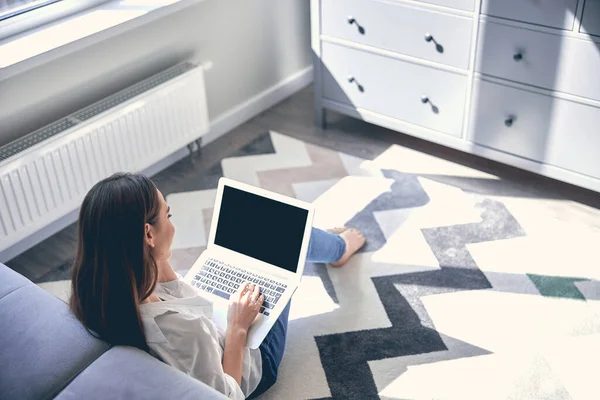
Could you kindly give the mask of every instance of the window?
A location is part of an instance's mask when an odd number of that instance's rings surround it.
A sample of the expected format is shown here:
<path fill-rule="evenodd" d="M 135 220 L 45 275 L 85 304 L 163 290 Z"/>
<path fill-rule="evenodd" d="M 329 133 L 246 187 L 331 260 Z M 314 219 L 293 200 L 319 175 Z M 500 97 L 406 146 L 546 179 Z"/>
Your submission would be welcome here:
<path fill-rule="evenodd" d="M 5 20 L 12 17 L 47 5 L 58 1 L 60 0 L 0 0 L 0 21 Z"/>
<path fill-rule="evenodd" d="M 36 27 L 84 10 L 91 7 L 107 2 L 109 0 L 0 0 L 0 40 L 34 28 Z"/>

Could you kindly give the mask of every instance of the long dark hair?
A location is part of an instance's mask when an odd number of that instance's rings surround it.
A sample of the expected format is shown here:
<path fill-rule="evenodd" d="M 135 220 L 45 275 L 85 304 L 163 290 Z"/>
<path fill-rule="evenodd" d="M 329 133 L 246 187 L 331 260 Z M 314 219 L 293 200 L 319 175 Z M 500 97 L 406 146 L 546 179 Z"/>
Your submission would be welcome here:
<path fill-rule="evenodd" d="M 139 174 L 119 173 L 99 182 L 90 189 L 83 202 L 79 213 L 77 249 L 72 271 L 72 291 L 70 306 L 77 318 L 100 338 L 114 345 L 128 345 L 148 351 L 140 314 L 140 303 L 151 295 L 157 283 L 158 269 L 145 238 L 145 223 L 155 224 L 158 218 L 160 206 L 157 188 L 149 178 Z"/>

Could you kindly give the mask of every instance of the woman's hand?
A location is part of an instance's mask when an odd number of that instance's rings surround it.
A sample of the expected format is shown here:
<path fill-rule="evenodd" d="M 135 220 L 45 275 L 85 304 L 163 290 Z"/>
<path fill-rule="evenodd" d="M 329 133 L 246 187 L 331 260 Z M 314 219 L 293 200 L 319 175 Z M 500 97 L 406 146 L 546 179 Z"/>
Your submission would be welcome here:
<path fill-rule="evenodd" d="M 250 326 L 257 316 L 264 301 L 264 295 L 260 295 L 260 289 L 257 285 L 246 282 L 239 286 L 239 290 L 231 296 L 231 302 L 228 311 L 228 330 L 242 331 L 246 335 Z"/>
<path fill-rule="evenodd" d="M 238 385 L 241 385 L 243 355 L 244 347 L 246 343 L 248 329 L 258 314 L 264 300 L 264 296 L 260 295 L 260 288 L 253 284 L 247 282 L 239 286 L 239 290 L 230 297 L 231 301 L 228 312 L 228 325 L 226 334 L 223 358 L 223 370 L 237 381 Z"/>

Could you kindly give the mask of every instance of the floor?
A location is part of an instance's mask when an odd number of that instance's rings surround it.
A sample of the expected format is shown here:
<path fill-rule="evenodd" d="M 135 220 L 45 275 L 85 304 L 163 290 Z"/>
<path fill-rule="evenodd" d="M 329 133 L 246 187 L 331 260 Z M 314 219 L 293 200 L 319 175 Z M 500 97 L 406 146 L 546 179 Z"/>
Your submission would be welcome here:
<path fill-rule="evenodd" d="M 361 228 L 368 243 L 343 269 L 308 262 L 292 303 L 286 348 L 277 383 L 262 399 L 374 399 L 593 399 L 596 392 L 594 372 L 600 353 L 600 283 L 596 246 L 600 239 L 600 195 L 335 114 L 328 115 L 328 129 L 321 131 L 312 125 L 312 90 L 310 86 L 152 178 L 171 204 L 176 232 L 171 263 L 183 275 L 204 248 L 218 178 L 225 176 L 312 202 L 316 209 L 314 225 L 322 228 L 345 225 Z M 63 300 L 68 295 L 70 262 L 75 244 L 75 226 L 71 226 L 8 263 Z"/>
<path fill-rule="evenodd" d="M 313 125 L 313 88 L 310 86 L 209 144 L 196 153 L 158 174 L 154 179 L 164 194 L 193 190 L 195 185 L 202 187 L 210 183 L 205 180 L 218 179 L 218 174 L 213 174 L 221 159 L 245 148 L 266 132 L 275 131 L 320 146 L 361 158 L 371 160 L 380 155 L 394 143 L 490 174 L 501 178 L 494 180 L 458 177 L 450 175 L 427 176 L 430 179 L 455 186 L 466 192 L 501 197 L 530 198 L 545 201 L 554 218 L 578 222 L 600 232 L 600 195 L 593 192 L 491 161 L 447 148 L 406 135 L 331 112 L 327 117 L 328 125 L 325 131 Z M 48 282 L 65 278 L 69 262 L 73 257 L 76 241 L 76 224 L 73 224 L 10 261 L 7 265 L 35 282 Z"/>

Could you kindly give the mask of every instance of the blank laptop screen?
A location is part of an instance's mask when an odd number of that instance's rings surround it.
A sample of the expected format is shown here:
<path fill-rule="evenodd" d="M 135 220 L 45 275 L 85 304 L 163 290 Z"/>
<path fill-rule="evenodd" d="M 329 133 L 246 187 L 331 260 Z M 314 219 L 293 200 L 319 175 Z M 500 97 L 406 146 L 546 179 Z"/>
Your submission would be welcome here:
<path fill-rule="evenodd" d="M 240 190 L 226 185 L 224 188 L 215 239 L 215 244 L 295 273 L 297 269 L 308 214 L 307 210 Z"/>

